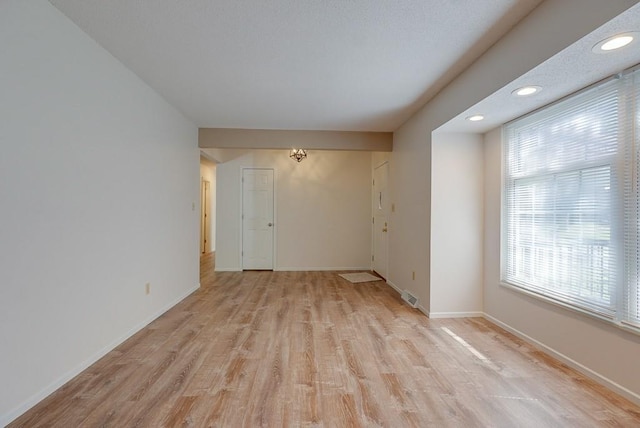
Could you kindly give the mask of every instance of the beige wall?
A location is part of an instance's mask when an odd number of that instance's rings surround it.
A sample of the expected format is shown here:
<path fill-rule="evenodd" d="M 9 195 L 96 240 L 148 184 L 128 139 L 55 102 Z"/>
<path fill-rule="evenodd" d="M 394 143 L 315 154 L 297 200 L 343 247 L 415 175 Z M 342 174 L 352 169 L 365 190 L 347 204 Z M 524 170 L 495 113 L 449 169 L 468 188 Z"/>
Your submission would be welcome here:
<path fill-rule="evenodd" d="M 199 148 L 253 149 L 283 149 L 300 148 L 316 150 L 386 151 L 391 152 L 393 137 L 391 132 L 330 131 L 280 130 L 205 128 L 200 128 L 199 133 Z"/>
<path fill-rule="evenodd" d="M 485 193 L 485 235 L 484 250 L 485 258 L 484 281 L 484 311 L 491 319 L 533 342 L 566 362 L 598 379 L 614 389 L 640 402 L 640 370 L 638 370 L 638 358 L 640 354 L 640 336 L 626 332 L 604 322 L 552 304 L 500 285 L 500 222 L 501 200 L 501 131 L 497 129 L 485 135 L 485 158 L 484 171 Z"/>
<path fill-rule="evenodd" d="M 385 162 L 390 162 L 391 158 L 391 153 L 389 152 L 373 152 L 371 153 L 372 163 L 372 169 L 373 169 L 379 166 Z"/>
<path fill-rule="evenodd" d="M 371 168 L 372 156 L 370 152 L 328 151 L 309 150 L 308 158 L 299 163 L 289 159 L 287 150 L 259 150 L 243 151 L 233 150 L 228 153 L 218 153 L 218 157 L 227 160 L 217 165 L 217 221 L 216 270 L 241 270 L 240 245 L 240 224 L 241 167 L 275 168 L 275 270 L 369 269 L 371 264 Z"/>
<path fill-rule="evenodd" d="M 632 1 L 604 2 L 597 0 L 545 1 L 526 17 L 504 37 L 490 48 L 487 52 L 423 107 L 394 133 L 390 181 L 396 212 L 392 214 L 393 232 L 389 235 L 390 249 L 389 281 L 400 290 L 408 289 L 419 297 L 422 310 L 428 313 L 430 309 L 431 249 L 431 204 L 432 132 L 451 119 L 579 39 L 632 5 Z M 581 19 L 572 19 L 579 9 Z M 411 273 L 416 272 L 415 281 Z"/>
<path fill-rule="evenodd" d="M 482 295 L 483 260 L 483 140 L 481 135 L 474 134 L 434 133 L 432 137 L 431 202 L 431 237 L 430 306 L 429 317 L 439 317 L 481 316 L 483 308 Z"/>
<path fill-rule="evenodd" d="M 389 265 L 388 282 L 400 290 L 408 290 L 419 299 L 419 304 L 423 311 L 428 311 L 430 294 L 429 290 L 430 238 L 430 193 L 431 189 L 430 178 L 431 159 L 430 140 L 425 136 L 431 134 L 422 123 L 419 116 L 410 121 L 394 133 L 394 150 L 391 158 L 390 177 L 391 201 L 395 208 L 390 217 L 389 242 Z"/>

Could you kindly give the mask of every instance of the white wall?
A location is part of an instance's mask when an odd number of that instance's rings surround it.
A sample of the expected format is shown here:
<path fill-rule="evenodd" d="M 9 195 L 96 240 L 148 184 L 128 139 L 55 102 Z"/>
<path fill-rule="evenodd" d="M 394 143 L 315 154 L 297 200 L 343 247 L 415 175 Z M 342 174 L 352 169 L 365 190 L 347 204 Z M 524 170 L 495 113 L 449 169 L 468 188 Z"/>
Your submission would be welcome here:
<path fill-rule="evenodd" d="M 480 316 L 483 310 L 482 293 L 483 263 L 483 139 L 481 135 L 457 133 L 434 133 L 432 137 L 431 200 L 431 228 L 430 317 Z"/>
<path fill-rule="evenodd" d="M 486 314 L 504 326 L 549 350 L 555 355 L 597 378 L 612 388 L 640 403 L 640 370 L 638 370 L 638 356 L 640 356 L 640 336 L 629 333 L 584 315 L 553 305 L 500 285 L 500 222 L 501 200 L 501 131 L 497 129 L 485 135 L 485 241 L 484 302 Z"/>
<path fill-rule="evenodd" d="M 285 150 L 260 150 L 246 151 L 230 150 L 217 166 L 217 221 L 216 270 L 241 270 L 240 245 L 240 217 L 241 167 L 263 167 L 274 168 L 276 173 L 276 216 L 275 220 L 276 270 L 361 269 L 369 269 L 371 264 L 371 152 L 333 151 L 310 150 L 307 158 L 300 163 L 292 161 Z"/>
<path fill-rule="evenodd" d="M 46 1 L 3 0 L 0 5 L 0 205 L 0 427 L 7 423 L 198 287 L 198 169 L 197 128 L 162 99 Z M 151 282 L 151 295 L 144 295 L 146 282 Z"/>
<path fill-rule="evenodd" d="M 200 174 L 201 180 L 210 182 L 210 190 L 208 208 L 208 226 L 207 247 L 206 252 L 215 251 L 216 227 L 216 165 L 212 162 L 201 158 L 200 165 Z"/>

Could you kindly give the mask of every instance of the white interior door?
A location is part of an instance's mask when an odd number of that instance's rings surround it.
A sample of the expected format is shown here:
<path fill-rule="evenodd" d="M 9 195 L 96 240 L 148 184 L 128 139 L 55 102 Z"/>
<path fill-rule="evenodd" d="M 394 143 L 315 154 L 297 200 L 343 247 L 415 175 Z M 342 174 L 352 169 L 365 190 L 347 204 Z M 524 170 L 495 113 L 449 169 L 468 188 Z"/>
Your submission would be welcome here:
<path fill-rule="evenodd" d="M 389 211 L 388 190 L 388 171 L 389 167 L 388 162 L 386 162 L 374 169 L 373 192 L 373 270 L 386 279 L 388 274 L 387 270 L 388 262 L 388 215 Z"/>
<path fill-rule="evenodd" d="M 274 171 L 270 169 L 243 169 L 242 178 L 242 266 L 243 270 L 273 270 L 274 214 L 273 204 L 274 192 Z"/>

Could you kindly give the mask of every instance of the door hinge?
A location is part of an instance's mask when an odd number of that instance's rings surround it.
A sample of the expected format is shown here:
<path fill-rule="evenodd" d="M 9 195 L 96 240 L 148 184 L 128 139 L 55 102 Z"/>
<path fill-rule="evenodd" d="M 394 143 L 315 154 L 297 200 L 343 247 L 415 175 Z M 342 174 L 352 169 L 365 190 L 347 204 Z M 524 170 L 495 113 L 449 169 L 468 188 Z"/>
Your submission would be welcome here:
<path fill-rule="evenodd" d="M 375 224 L 375 217 L 372 217 L 372 224 Z"/>
<path fill-rule="evenodd" d="M 372 255 L 371 260 L 374 261 L 374 255 Z"/>

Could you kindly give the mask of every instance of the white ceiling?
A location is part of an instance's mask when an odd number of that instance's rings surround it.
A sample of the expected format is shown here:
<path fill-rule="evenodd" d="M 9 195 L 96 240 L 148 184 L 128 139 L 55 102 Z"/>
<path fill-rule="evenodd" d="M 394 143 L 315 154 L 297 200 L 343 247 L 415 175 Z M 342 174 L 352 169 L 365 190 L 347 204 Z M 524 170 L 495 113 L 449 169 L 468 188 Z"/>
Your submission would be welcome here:
<path fill-rule="evenodd" d="M 438 132 L 470 132 L 483 133 L 592 84 L 625 70 L 640 63 L 640 41 L 636 40 L 625 48 L 603 54 L 594 53 L 592 49 L 598 42 L 617 34 L 640 31 L 640 2 L 623 13 L 592 32 L 514 81 L 460 114 L 439 128 Z M 514 89 L 529 85 L 542 86 L 542 91 L 529 97 L 516 97 L 511 94 Z M 466 118 L 476 114 L 485 115 L 485 120 L 478 122 L 469 122 Z"/>
<path fill-rule="evenodd" d="M 200 127 L 274 129 L 376 131 L 393 131 L 536 6 L 539 0 L 189 0 L 49 0 L 63 13 Z"/>

